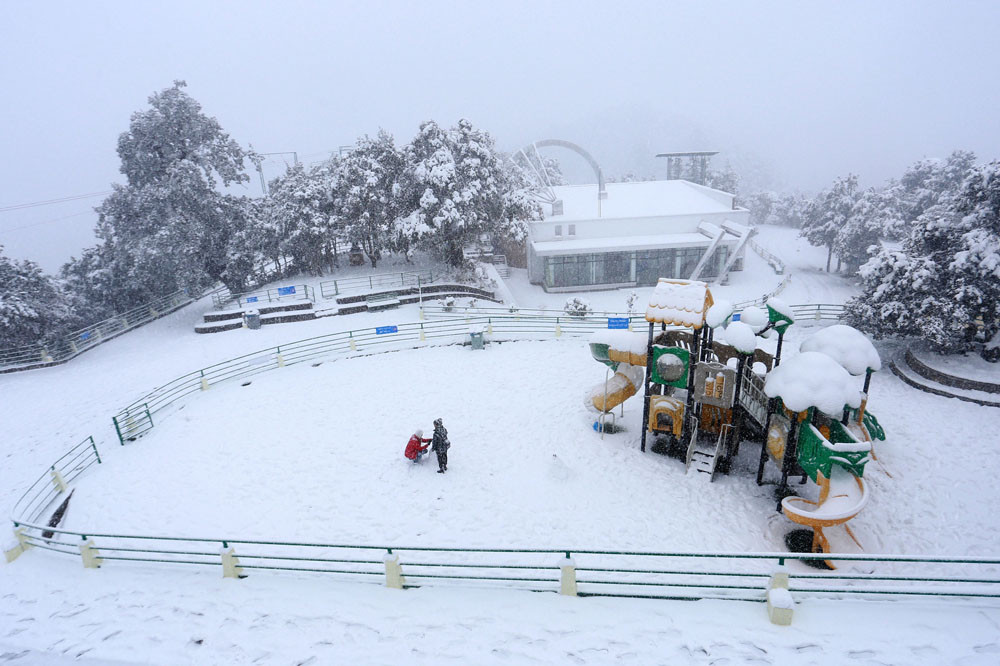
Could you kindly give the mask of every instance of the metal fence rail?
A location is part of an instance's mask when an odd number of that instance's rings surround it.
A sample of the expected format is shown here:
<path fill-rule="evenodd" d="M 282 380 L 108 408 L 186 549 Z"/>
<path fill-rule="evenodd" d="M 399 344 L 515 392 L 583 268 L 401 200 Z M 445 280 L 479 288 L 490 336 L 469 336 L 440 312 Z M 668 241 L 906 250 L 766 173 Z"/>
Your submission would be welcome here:
<path fill-rule="evenodd" d="M 434 279 L 433 272 L 429 270 L 420 271 L 387 273 L 337 279 L 326 281 L 320 283 L 320 293 L 323 299 L 333 298 L 344 293 L 358 292 L 381 289 L 418 287 L 423 284 L 431 283 Z"/>
<path fill-rule="evenodd" d="M 0 350 L 0 368 L 23 366 L 36 367 L 64 362 L 102 343 L 172 312 L 196 300 L 200 295 L 191 296 L 186 290 L 179 290 L 117 315 L 66 334 L 47 344 L 39 344 L 7 350 Z"/>

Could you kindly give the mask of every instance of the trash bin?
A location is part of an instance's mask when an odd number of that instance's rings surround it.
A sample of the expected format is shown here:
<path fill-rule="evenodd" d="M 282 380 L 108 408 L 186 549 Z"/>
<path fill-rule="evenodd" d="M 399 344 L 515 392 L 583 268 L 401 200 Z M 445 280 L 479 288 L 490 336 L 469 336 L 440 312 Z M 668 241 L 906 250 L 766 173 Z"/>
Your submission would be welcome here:
<path fill-rule="evenodd" d="M 245 324 L 248 329 L 256 330 L 261 328 L 261 320 L 259 311 L 255 309 L 245 311 L 244 316 L 244 320 Z"/>
<path fill-rule="evenodd" d="M 479 331 L 470 331 L 470 338 L 471 346 L 472 350 L 484 350 L 484 334 L 481 330 Z"/>

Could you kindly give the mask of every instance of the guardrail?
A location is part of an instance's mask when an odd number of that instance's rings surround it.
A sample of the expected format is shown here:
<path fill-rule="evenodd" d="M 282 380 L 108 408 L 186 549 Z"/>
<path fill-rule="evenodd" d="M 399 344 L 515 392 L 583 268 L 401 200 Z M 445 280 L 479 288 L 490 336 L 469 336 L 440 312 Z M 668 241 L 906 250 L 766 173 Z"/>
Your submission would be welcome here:
<path fill-rule="evenodd" d="M 20 545 L 8 553 L 8 560 L 31 546 L 81 558 L 86 567 L 117 561 L 145 562 L 219 567 L 226 576 L 237 577 L 253 570 L 316 572 L 356 581 L 383 582 L 396 588 L 456 584 L 567 592 L 567 575 L 572 577 L 572 594 L 664 598 L 705 598 L 763 600 L 769 579 L 780 565 L 817 558 L 815 554 L 776 553 L 664 552 L 550 548 L 476 548 L 313 543 L 227 537 L 169 536 L 83 532 L 50 527 L 41 519 L 47 507 L 67 491 L 69 482 L 101 460 L 92 438 L 88 438 L 63 455 L 17 500 L 11 518 Z M 321 336 L 249 354 L 184 375 L 142 397 L 114 417 L 119 434 L 139 436 L 153 427 L 151 415 L 187 395 L 220 383 L 333 353 L 362 353 L 439 339 L 467 338 L 470 327 L 485 326 L 497 337 L 512 339 L 541 332 L 555 336 L 589 333 L 609 325 L 605 317 L 528 316 L 510 312 L 504 315 L 416 323 Z M 926 596 L 1000 598 L 1000 559 L 894 555 L 828 554 L 823 559 L 878 564 L 879 572 L 836 571 L 832 572 L 789 571 L 791 592 L 800 598 L 841 596 L 884 597 Z M 629 324 L 645 326 L 644 317 L 632 315 Z"/>
<path fill-rule="evenodd" d="M 315 303 L 315 291 L 311 286 L 304 284 L 297 284 L 257 290 L 239 294 L 219 294 L 218 298 L 213 292 L 213 304 L 216 309 L 221 309 L 231 303 L 235 302 L 237 307 L 242 308 L 246 306 L 261 305 L 265 303 L 282 302 L 293 300 L 307 300 Z"/>
<path fill-rule="evenodd" d="M 419 271 L 377 274 L 366 276 L 343 278 L 320 282 L 320 293 L 323 299 L 333 298 L 343 293 L 382 289 L 417 287 L 434 281 L 433 271 Z"/>
<path fill-rule="evenodd" d="M 192 296 L 185 290 L 179 290 L 132 309 L 62 336 L 47 344 L 39 344 L 8 350 L 0 351 L 0 369 L 29 369 L 62 363 L 102 343 L 172 312 L 196 300 L 200 295 Z"/>

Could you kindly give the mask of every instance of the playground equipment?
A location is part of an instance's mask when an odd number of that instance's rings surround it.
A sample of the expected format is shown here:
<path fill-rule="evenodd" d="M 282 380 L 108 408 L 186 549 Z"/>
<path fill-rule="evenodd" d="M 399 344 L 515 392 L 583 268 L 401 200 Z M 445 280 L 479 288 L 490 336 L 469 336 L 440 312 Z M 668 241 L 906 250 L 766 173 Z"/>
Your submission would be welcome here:
<path fill-rule="evenodd" d="M 809 478 L 819 486 L 819 500 L 785 496 L 777 505 L 791 521 L 813 528 L 812 552 L 830 552 L 829 528 L 843 526 L 847 535 L 860 545 L 846 524 L 866 506 L 869 494 L 863 478 L 865 464 L 874 457 L 872 441 L 886 437 L 876 418 L 866 410 L 871 374 L 882 367 L 876 349 L 862 333 L 843 324 L 822 329 L 802 343 L 800 353 L 781 366 L 784 333 L 795 321 L 790 308 L 778 299 L 769 299 L 763 307 L 747 307 L 738 316 L 729 302 L 715 302 L 706 282 L 661 278 L 650 299 L 645 318 L 649 324 L 643 351 L 640 334 L 613 332 L 595 334 L 591 341 L 591 354 L 616 374 L 588 393 L 588 404 L 601 413 L 600 426 L 615 407 L 637 393 L 638 381 L 642 381 L 644 401 L 642 451 L 649 433 L 673 438 L 685 452 L 685 466 L 706 473 L 713 482 L 718 474 L 728 472 L 744 438 L 762 442 L 757 481 L 761 485 L 768 453 L 781 467 L 780 495 L 787 495 L 789 476 Z M 774 355 L 757 348 L 758 337 L 778 335 Z M 856 377 L 865 376 L 863 388 L 858 389 Z M 646 366 L 643 378 L 637 374 L 640 364 Z"/>

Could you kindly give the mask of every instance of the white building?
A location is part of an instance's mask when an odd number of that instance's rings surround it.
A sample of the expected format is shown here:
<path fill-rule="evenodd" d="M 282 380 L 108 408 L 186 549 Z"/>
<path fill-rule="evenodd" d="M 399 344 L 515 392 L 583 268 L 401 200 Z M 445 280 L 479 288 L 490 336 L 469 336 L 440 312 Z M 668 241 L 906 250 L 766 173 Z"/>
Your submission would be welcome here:
<path fill-rule="evenodd" d="M 720 280 L 730 271 L 741 270 L 746 243 L 752 232 L 748 224 L 749 210 L 734 206 L 734 195 L 682 180 L 606 184 L 607 198 L 599 200 L 597 184 L 552 187 L 557 203 L 545 206 L 546 219 L 530 223 L 527 247 L 529 279 L 549 291 L 561 291 L 655 285 L 660 277 L 672 278 Z"/>

